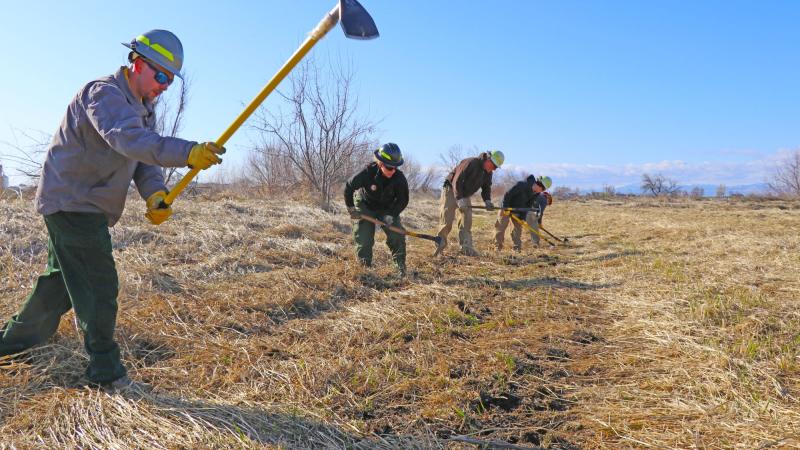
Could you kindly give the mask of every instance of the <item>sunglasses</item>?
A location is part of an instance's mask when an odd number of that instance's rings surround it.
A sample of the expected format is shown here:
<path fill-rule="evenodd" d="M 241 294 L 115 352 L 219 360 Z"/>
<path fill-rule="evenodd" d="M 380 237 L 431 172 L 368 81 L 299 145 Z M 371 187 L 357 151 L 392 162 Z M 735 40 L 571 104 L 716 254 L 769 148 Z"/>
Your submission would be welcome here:
<path fill-rule="evenodd" d="M 382 166 L 386 171 L 390 172 L 394 172 L 397 168 L 392 166 L 389 166 L 385 164 L 382 165 Z"/>
<path fill-rule="evenodd" d="M 142 57 L 142 61 L 146 64 L 155 72 L 154 77 L 155 81 L 162 85 L 169 85 L 173 82 L 174 78 L 170 78 L 167 73 L 159 69 L 152 64 L 148 61 Z"/>

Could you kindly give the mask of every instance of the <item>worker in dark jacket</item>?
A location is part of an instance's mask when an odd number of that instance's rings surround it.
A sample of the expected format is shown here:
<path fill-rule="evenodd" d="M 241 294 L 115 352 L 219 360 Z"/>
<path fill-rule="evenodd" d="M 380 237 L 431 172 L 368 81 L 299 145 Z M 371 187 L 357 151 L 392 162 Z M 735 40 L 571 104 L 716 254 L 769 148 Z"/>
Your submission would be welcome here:
<path fill-rule="evenodd" d="M 0 330 L 0 356 L 15 354 L 45 341 L 56 332 L 63 315 L 72 308 L 84 338 L 84 346 L 88 354 L 86 377 L 89 382 L 114 391 L 143 385 L 131 381 L 121 360 L 119 347 L 114 338 L 117 315 L 118 278 L 108 228 L 120 220 L 132 181 L 147 205 L 146 218 L 156 226 L 168 219 L 173 210 L 163 203 L 167 191 L 161 167 L 190 167 L 206 169 L 222 160 L 217 156 L 225 151 L 211 142 L 202 143 L 160 135 L 156 132 L 155 101 L 181 73 L 183 49 L 177 37 L 167 30 L 152 30 L 127 43 L 129 66 L 120 68 L 115 74 L 88 82 L 72 100 L 58 130 L 53 136 L 44 161 L 35 201 L 36 210 L 42 215 L 49 235 L 47 268 L 37 279 L 30 294 L 20 309 Z"/>
<path fill-rule="evenodd" d="M 546 207 L 552 203 L 552 196 L 546 191 L 552 186 L 552 179 L 548 176 L 539 176 L 536 180 L 533 186 L 534 195 L 531 199 L 529 205 L 533 210 L 525 219 L 529 226 L 538 232 L 543 219 L 543 215 Z M 541 243 L 539 236 L 536 232 L 531 232 L 530 235 L 532 243 L 537 246 Z"/>
<path fill-rule="evenodd" d="M 497 250 L 502 250 L 505 236 L 505 231 L 511 221 L 513 227 L 511 235 L 515 251 L 520 251 L 522 244 L 522 226 L 519 222 L 511 220 L 511 214 L 525 222 L 528 212 L 526 211 L 507 211 L 506 208 L 531 208 L 537 195 L 537 190 L 536 177 L 530 174 L 525 180 L 517 182 L 514 186 L 505 193 L 502 205 L 503 210 L 499 211 L 498 218 L 495 224 L 496 233 L 495 236 L 495 246 Z"/>
<path fill-rule="evenodd" d="M 353 228 L 353 233 L 357 258 L 362 265 L 369 267 L 372 263 L 375 228 L 375 223 L 360 218 L 362 214 L 376 218 L 391 226 L 402 227 L 400 215 L 409 203 L 409 188 L 404 174 L 397 168 L 404 163 L 402 154 L 397 144 L 388 143 L 375 150 L 374 155 L 375 161 L 347 182 L 344 192 L 344 200 L 351 218 L 357 222 Z M 404 236 L 384 228 L 387 238 L 387 243 L 400 276 L 405 276 L 406 245 Z"/>
<path fill-rule="evenodd" d="M 492 173 L 504 163 L 504 154 L 498 150 L 482 153 L 477 157 L 467 158 L 461 161 L 446 177 L 440 199 L 440 228 L 437 235 L 442 238 L 442 250 L 447 244 L 447 237 L 451 231 L 456 212 L 459 211 L 458 229 L 461 252 L 469 256 L 478 256 L 479 254 L 474 247 L 471 234 L 472 212 L 470 197 L 480 189 L 482 198 L 487 208 L 493 209 L 491 197 Z"/>

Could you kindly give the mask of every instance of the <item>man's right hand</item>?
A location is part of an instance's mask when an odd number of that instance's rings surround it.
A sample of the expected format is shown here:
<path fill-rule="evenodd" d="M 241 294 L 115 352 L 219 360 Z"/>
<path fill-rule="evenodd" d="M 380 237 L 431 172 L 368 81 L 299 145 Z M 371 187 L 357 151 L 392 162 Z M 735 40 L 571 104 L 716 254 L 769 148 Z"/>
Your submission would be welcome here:
<path fill-rule="evenodd" d="M 191 149 L 187 161 L 187 165 L 191 168 L 204 170 L 215 164 L 221 163 L 222 159 L 217 156 L 225 153 L 225 148 L 217 146 L 214 142 L 205 142 L 203 143 L 195 144 Z"/>
<path fill-rule="evenodd" d="M 361 220 L 361 213 L 354 207 L 347 207 L 347 210 L 352 220 Z"/>
<path fill-rule="evenodd" d="M 457 205 L 459 209 L 465 210 L 471 208 L 470 198 L 469 197 L 465 197 L 457 200 Z"/>

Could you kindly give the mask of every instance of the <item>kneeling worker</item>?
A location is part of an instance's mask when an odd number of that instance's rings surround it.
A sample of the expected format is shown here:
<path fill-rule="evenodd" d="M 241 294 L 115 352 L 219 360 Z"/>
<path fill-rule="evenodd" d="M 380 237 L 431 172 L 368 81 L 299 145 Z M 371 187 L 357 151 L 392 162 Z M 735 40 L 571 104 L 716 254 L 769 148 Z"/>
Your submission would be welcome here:
<path fill-rule="evenodd" d="M 370 267 L 372 263 L 375 228 L 375 224 L 361 218 L 361 214 L 376 218 L 390 225 L 402 227 L 399 215 L 408 206 L 409 190 L 406 178 L 398 168 L 404 162 L 402 154 L 397 144 L 388 143 L 375 150 L 373 162 L 347 182 L 344 192 L 344 200 L 351 218 L 357 222 L 353 228 L 353 235 L 356 248 L 356 256 L 363 266 Z M 405 275 L 406 244 L 404 235 L 384 229 L 387 237 L 387 245 L 401 277 Z"/>

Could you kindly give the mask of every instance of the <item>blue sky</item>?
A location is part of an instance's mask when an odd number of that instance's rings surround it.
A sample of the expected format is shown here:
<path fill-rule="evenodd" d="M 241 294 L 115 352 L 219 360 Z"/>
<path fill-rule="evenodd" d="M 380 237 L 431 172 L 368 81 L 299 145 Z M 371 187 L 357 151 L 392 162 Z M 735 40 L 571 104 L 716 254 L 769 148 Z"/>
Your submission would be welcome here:
<path fill-rule="evenodd" d="M 482 1 L 363 0 L 383 35 L 375 41 L 348 41 L 336 28 L 312 52 L 318 56 L 341 55 L 353 63 L 362 111 L 380 122 L 380 141 L 396 141 L 405 152 L 424 164 L 437 164 L 439 154 L 455 144 L 483 149 L 498 148 L 506 153 L 508 168 L 553 175 L 556 184 L 585 187 L 637 183 L 642 172 L 661 172 L 683 183 L 747 184 L 765 181 L 774 162 L 800 142 L 800 1 Z M 180 36 L 185 48 L 185 70 L 191 79 L 191 96 L 182 137 L 194 140 L 215 140 L 295 49 L 334 1 L 260 1 L 132 3 L 88 1 L 64 2 L 4 2 L 0 37 L 4 43 L 4 69 L 0 71 L 0 141 L 25 143 L 19 132 L 55 132 L 70 99 L 84 83 L 113 71 L 125 61 L 126 49 L 119 44 L 151 28 L 166 28 Z M 223 165 L 229 170 L 243 163 L 251 141 L 245 128 L 228 143 L 229 155 Z"/>

